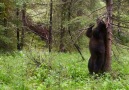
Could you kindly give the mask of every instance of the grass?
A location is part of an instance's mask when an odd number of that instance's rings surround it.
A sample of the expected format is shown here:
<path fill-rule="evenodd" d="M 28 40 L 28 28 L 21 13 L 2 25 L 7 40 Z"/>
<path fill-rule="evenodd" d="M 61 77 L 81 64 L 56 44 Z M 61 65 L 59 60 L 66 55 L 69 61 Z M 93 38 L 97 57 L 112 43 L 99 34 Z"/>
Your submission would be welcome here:
<path fill-rule="evenodd" d="M 54 52 L 50 54 L 46 52 L 41 52 L 34 50 L 33 51 L 27 52 L 18 52 L 2 54 L 0 56 L 0 90 L 129 90 L 129 61 L 128 52 L 125 50 L 119 50 L 122 52 L 118 53 L 115 53 L 117 57 L 112 56 L 113 60 L 112 61 L 112 71 L 100 77 L 96 75 L 90 76 L 88 73 L 87 62 L 88 64 L 88 59 L 90 55 L 88 52 L 83 52 L 83 54 L 86 60 L 84 62 L 81 58 L 79 54 L 75 52 L 71 53 L 60 53 Z M 34 52 L 32 53 L 29 52 Z"/>

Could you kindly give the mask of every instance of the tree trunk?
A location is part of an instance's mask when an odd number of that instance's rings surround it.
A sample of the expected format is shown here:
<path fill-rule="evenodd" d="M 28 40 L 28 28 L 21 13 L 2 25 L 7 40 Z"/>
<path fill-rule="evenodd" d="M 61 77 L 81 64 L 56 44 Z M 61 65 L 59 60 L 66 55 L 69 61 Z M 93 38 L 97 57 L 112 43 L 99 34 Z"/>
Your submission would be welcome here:
<path fill-rule="evenodd" d="M 21 35 L 21 49 L 23 49 L 24 43 L 24 39 L 25 35 L 24 37 L 25 28 L 26 24 L 25 26 L 26 20 L 26 4 L 24 2 L 22 12 L 22 21 L 23 23 Z"/>
<path fill-rule="evenodd" d="M 49 52 L 51 52 L 52 46 L 52 18 L 53 6 L 53 2 L 54 1 L 50 0 L 50 19 L 49 32 Z"/>
<path fill-rule="evenodd" d="M 4 26 L 5 28 L 4 35 L 8 36 L 7 35 L 7 20 L 5 16 L 4 18 Z"/>
<path fill-rule="evenodd" d="M 20 34 L 18 20 L 19 22 L 19 8 L 16 9 L 17 22 L 17 50 L 20 50 L 21 49 L 20 44 Z"/>
<path fill-rule="evenodd" d="M 4 28 L 6 29 L 4 30 L 4 35 L 6 35 L 7 36 L 7 17 L 6 14 L 8 14 L 7 10 L 6 10 L 6 7 L 4 7 L 4 12 L 3 13 L 4 13 L 4 19 L 3 19 Z M 5 13 L 4 13 L 5 12 Z"/>
<path fill-rule="evenodd" d="M 65 32 L 65 29 L 62 24 L 63 24 L 62 21 L 64 20 L 61 20 L 61 24 L 60 35 L 60 46 L 59 51 L 61 52 L 65 52 L 66 51 L 63 41 L 64 36 Z"/>
<path fill-rule="evenodd" d="M 66 10 L 67 6 L 66 8 L 67 4 L 64 2 L 67 2 L 62 0 L 63 4 L 62 6 L 61 4 L 61 24 L 60 28 L 61 26 L 60 31 L 60 44 L 59 51 L 61 52 L 65 52 L 66 50 L 64 45 L 63 40 L 65 34 L 65 30 L 66 28 L 62 25 L 65 23 L 63 23 L 65 20 L 67 16 L 65 15 L 67 15 L 66 13 L 67 11 Z"/>
<path fill-rule="evenodd" d="M 112 10 L 113 0 L 106 0 L 106 4 L 107 8 L 106 6 L 107 10 L 107 17 L 106 21 L 107 29 L 107 39 L 106 52 L 106 60 L 104 69 L 105 73 L 106 71 L 110 71 L 111 69 L 111 50 L 112 42 L 111 44 L 112 36 Z"/>

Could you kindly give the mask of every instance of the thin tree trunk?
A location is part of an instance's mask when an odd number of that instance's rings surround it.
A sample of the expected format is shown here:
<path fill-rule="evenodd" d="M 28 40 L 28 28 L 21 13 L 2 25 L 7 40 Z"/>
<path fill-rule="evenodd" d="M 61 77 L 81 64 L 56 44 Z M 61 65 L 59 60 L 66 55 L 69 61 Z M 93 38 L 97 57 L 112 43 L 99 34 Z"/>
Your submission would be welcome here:
<path fill-rule="evenodd" d="M 24 39 L 25 35 L 24 37 L 25 28 L 26 24 L 25 26 L 26 20 L 26 4 L 24 2 L 22 12 L 22 19 L 23 25 L 21 35 L 21 49 L 23 49 L 24 43 Z"/>
<path fill-rule="evenodd" d="M 7 14 L 6 10 L 7 11 L 4 7 L 4 13 L 5 12 L 6 12 L 6 14 L 5 13 L 4 14 L 4 17 L 3 22 L 5 30 L 4 31 L 4 35 L 8 36 L 7 35 L 7 19 L 6 15 Z"/>
<path fill-rule="evenodd" d="M 7 35 L 7 20 L 5 16 L 4 19 L 4 26 L 5 28 L 4 35 Z"/>
<path fill-rule="evenodd" d="M 19 22 L 19 8 L 16 9 L 17 22 L 17 50 L 18 50 L 22 49 L 20 47 L 20 34 L 18 20 Z"/>
<path fill-rule="evenodd" d="M 66 3 L 64 2 L 67 2 L 62 0 L 63 4 L 64 3 L 61 7 L 61 23 L 60 36 L 60 44 L 59 51 L 61 52 L 65 52 L 66 51 L 65 48 L 63 41 L 64 36 L 65 32 L 65 28 L 66 29 L 63 25 L 63 21 L 65 21 L 66 15 L 66 10 L 65 12 L 66 8 Z"/>
<path fill-rule="evenodd" d="M 49 52 L 51 52 L 52 46 L 52 18 L 53 6 L 53 2 L 54 1 L 50 0 L 50 19 L 49 32 Z"/>
<path fill-rule="evenodd" d="M 61 24 L 60 35 L 60 46 L 59 51 L 61 52 L 65 52 L 66 51 L 64 45 L 63 40 L 65 32 L 65 28 L 62 26 L 62 22 L 61 20 Z"/>
<path fill-rule="evenodd" d="M 110 71 L 111 69 L 111 52 L 112 42 L 111 44 L 112 36 L 112 24 L 111 26 L 112 20 L 112 10 L 113 0 L 106 0 L 106 4 L 107 8 L 106 6 L 107 10 L 107 17 L 106 21 L 107 29 L 107 39 L 106 52 L 106 60 L 105 64 L 104 71 Z"/>

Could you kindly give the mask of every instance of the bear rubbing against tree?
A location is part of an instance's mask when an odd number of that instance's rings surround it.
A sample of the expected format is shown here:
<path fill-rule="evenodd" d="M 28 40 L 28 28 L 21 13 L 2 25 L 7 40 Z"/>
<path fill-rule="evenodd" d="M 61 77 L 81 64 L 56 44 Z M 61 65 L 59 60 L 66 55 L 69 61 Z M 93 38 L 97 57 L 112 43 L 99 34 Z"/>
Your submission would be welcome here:
<path fill-rule="evenodd" d="M 95 26 L 94 25 L 90 25 L 86 33 L 86 36 L 90 38 L 89 44 L 89 48 L 91 55 L 88 63 L 88 67 L 90 74 L 96 73 L 95 74 L 101 73 L 105 72 L 103 71 L 106 58 L 106 46 L 107 38 L 106 40 L 107 30 L 106 25 L 103 20 L 97 20 L 97 27 L 93 29 L 91 29 Z"/>

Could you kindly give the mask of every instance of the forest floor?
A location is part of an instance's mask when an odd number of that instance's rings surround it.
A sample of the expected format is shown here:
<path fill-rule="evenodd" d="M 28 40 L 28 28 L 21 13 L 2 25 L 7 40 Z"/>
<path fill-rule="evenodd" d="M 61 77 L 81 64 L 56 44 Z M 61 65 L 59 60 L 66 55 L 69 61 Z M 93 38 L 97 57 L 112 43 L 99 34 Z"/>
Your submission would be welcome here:
<path fill-rule="evenodd" d="M 89 56 L 90 56 L 89 52 L 83 52 L 83 54 L 86 60 L 83 61 L 80 56 L 77 52 L 69 53 L 62 53 L 52 52 L 54 53 L 41 52 L 34 50 L 35 53 L 29 53 L 34 51 L 27 52 L 25 51 L 17 52 L 10 53 L 0 54 L 0 90 L 129 90 L 129 58 L 128 51 L 127 53 L 125 49 L 122 53 L 113 54 L 112 59 L 112 69 L 110 73 L 106 73 L 105 75 L 101 76 L 95 75 L 91 76 L 88 74 L 88 70 L 87 65 Z"/>

